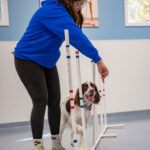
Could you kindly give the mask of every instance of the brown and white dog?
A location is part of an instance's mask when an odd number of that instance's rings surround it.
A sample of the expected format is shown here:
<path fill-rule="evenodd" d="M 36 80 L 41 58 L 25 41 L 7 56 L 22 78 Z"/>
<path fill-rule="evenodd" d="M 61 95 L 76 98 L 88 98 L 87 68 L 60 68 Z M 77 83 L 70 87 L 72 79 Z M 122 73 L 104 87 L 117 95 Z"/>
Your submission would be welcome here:
<path fill-rule="evenodd" d="M 84 107 L 85 117 L 85 121 L 86 129 L 91 115 L 92 106 L 94 104 L 92 103 L 97 104 L 100 102 L 100 96 L 97 88 L 95 84 L 91 82 L 86 82 L 82 84 L 83 99 Z M 65 128 L 72 128 L 71 121 L 71 114 L 70 103 L 69 96 L 61 105 L 61 117 L 60 134 L 60 140 L 62 139 L 62 135 L 64 131 Z M 75 105 L 76 124 L 76 127 L 77 133 L 81 135 L 79 142 L 79 150 L 83 150 L 83 131 L 81 115 L 80 108 L 79 91 L 79 89 L 78 88 L 74 99 Z M 74 148 L 73 137 L 73 131 L 71 134 L 71 144 Z"/>

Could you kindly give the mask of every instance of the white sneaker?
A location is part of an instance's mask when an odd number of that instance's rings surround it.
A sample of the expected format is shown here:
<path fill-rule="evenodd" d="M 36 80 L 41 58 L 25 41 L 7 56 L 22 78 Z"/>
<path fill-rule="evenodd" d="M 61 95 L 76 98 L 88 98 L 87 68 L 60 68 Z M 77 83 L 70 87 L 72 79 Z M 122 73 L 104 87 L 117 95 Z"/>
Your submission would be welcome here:
<path fill-rule="evenodd" d="M 42 143 L 38 144 L 38 145 L 34 147 L 34 150 L 44 150 L 44 147 Z"/>

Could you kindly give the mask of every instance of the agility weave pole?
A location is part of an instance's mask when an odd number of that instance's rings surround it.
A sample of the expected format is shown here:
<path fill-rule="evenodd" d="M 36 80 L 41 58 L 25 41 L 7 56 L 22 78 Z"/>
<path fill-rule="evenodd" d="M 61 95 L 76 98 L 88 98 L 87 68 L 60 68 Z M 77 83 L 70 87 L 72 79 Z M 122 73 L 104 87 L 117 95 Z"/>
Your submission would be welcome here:
<path fill-rule="evenodd" d="M 78 72 L 78 76 L 79 92 L 80 105 L 81 115 L 82 122 L 83 132 L 83 145 L 84 143 L 83 147 L 86 149 L 84 150 L 87 150 L 87 138 L 86 134 L 85 121 L 85 115 L 84 111 L 83 96 L 82 91 L 81 76 L 80 65 L 79 52 L 77 51 L 75 52 L 76 58 L 77 68 Z M 70 52 L 69 46 L 70 48 L 69 41 L 69 31 L 67 30 L 65 30 L 65 34 L 66 46 L 67 54 L 68 62 L 68 66 L 69 80 L 70 88 L 72 89 L 69 89 L 73 91 L 72 81 L 71 68 L 71 62 L 70 57 L 71 59 Z M 71 98 L 70 99 L 71 104 L 72 102 L 71 107 L 73 106 L 73 109 L 71 109 L 71 113 L 73 110 L 72 120 L 73 120 L 72 122 L 73 130 L 76 131 L 75 112 L 74 102 L 73 95 L 70 95 Z M 77 144 L 77 139 L 75 141 Z"/>
<path fill-rule="evenodd" d="M 102 102 L 103 108 L 103 109 L 100 114 L 101 126 L 101 131 L 99 135 L 98 136 L 96 135 L 97 127 L 96 125 L 93 126 L 93 132 L 96 132 L 94 133 L 93 134 L 93 145 L 91 149 L 91 150 L 95 150 L 98 144 L 103 137 L 115 137 L 118 135 L 114 134 L 105 134 L 105 132 L 106 132 L 108 128 L 115 127 L 121 127 L 125 126 L 123 124 L 119 124 L 109 125 L 107 123 L 106 105 L 106 96 L 105 83 L 102 83 L 102 90 L 99 90 L 100 94 L 102 97 L 101 104 Z M 93 63 L 93 81 L 95 84 L 96 80 L 94 79 L 96 79 L 95 75 L 97 74 L 95 72 L 94 74 L 95 70 L 95 64 Z M 93 114 L 93 118 L 98 118 L 97 112 L 96 112 L 94 113 Z M 97 124 L 95 122 L 95 119 L 93 119 L 94 124 Z M 99 83 L 100 85 L 100 82 Z"/>
<path fill-rule="evenodd" d="M 66 44 L 67 60 L 68 67 L 69 83 L 69 87 L 70 91 L 69 89 L 70 96 L 70 100 L 71 116 L 71 120 L 73 133 L 74 145 L 75 145 L 74 150 L 78 150 L 77 147 L 77 135 L 76 126 L 75 111 L 74 99 L 73 95 L 73 91 L 72 76 L 71 66 L 71 62 L 70 57 L 71 59 L 70 52 L 70 48 L 69 39 L 69 35 L 68 30 L 65 30 L 65 38 Z"/>
<path fill-rule="evenodd" d="M 95 108 L 97 108 L 95 104 L 93 104 L 93 145 L 95 143 L 97 135 L 97 133 L 98 121 L 97 116 L 97 109 Z M 92 60 L 91 62 L 93 62 L 92 65 L 93 79 L 93 84 L 94 82 L 96 86 L 96 75 L 95 64 Z"/>
<path fill-rule="evenodd" d="M 122 127 L 123 125 L 124 124 L 108 125 L 107 122 L 106 106 L 106 102 L 105 95 L 106 97 L 105 90 L 105 83 L 101 84 L 103 85 L 102 90 L 99 91 L 102 97 L 101 104 L 103 101 L 103 109 L 100 114 L 101 124 L 101 131 L 99 135 L 97 137 L 98 121 L 98 116 L 96 108 L 96 106 L 94 106 L 93 111 L 93 146 L 89 149 L 91 150 L 95 150 L 98 144 L 103 137 L 115 137 L 118 135 L 114 134 L 105 134 L 106 130 L 111 127 Z M 70 92 L 69 90 L 70 95 L 71 113 L 71 119 L 72 127 L 74 135 L 74 140 L 75 148 L 73 149 L 77 150 L 77 138 L 75 114 L 75 110 L 73 94 L 72 76 L 71 67 L 71 62 L 70 57 L 71 59 L 70 52 L 69 35 L 68 30 L 65 30 L 65 36 L 67 55 L 68 68 L 69 80 L 69 84 Z M 79 94 L 80 100 L 80 105 L 82 121 L 84 141 L 84 146 L 85 150 L 89 150 L 87 148 L 87 139 L 85 127 L 85 118 L 83 102 L 82 88 L 81 79 L 79 55 L 79 52 L 77 51 L 74 53 L 76 54 L 77 62 L 78 76 L 79 90 L 80 96 Z M 96 83 L 96 75 L 95 64 L 93 61 L 93 83 Z"/>
<path fill-rule="evenodd" d="M 80 64 L 79 53 L 77 50 L 75 53 L 76 57 L 77 69 L 78 74 L 78 78 L 79 92 L 80 105 L 81 115 L 82 120 L 83 132 L 83 139 L 84 137 L 83 141 L 85 150 L 87 150 L 87 138 L 86 133 L 85 118 L 85 114 L 84 110 L 83 97 L 82 90 L 81 75 Z"/>

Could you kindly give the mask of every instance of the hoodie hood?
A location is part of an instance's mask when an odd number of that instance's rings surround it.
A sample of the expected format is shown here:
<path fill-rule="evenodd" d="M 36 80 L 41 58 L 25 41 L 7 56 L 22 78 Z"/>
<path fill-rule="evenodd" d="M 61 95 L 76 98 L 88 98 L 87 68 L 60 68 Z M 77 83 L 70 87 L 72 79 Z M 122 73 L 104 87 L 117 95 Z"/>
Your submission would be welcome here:
<path fill-rule="evenodd" d="M 53 4 L 58 2 L 58 0 L 45 0 L 41 2 L 41 6 L 43 6 L 48 4 L 52 4 L 53 2 Z"/>

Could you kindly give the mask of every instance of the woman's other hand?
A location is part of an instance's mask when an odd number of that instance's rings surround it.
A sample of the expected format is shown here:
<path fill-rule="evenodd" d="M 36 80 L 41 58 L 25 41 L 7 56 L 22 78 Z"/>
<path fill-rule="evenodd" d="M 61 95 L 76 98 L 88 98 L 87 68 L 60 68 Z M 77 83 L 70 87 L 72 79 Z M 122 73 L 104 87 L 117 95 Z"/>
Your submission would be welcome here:
<path fill-rule="evenodd" d="M 104 79 L 108 76 L 109 72 L 107 67 L 106 66 L 103 62 L 103 60 L 101 60 L 98 62 L 97 63 L 98 70 L 101 76 L 103 82 L 104 84 Z"/>

